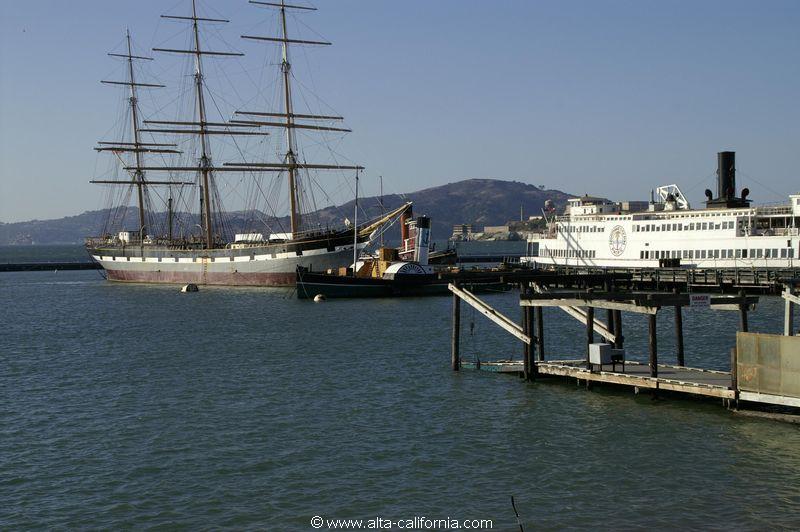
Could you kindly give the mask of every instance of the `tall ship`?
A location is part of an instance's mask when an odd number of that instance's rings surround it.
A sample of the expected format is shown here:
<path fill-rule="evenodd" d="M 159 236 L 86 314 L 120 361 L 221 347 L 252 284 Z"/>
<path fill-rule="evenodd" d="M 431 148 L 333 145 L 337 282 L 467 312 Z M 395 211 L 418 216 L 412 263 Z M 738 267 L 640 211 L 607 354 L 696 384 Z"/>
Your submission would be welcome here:
<path fill-rule="evenodd" d="M 585 196 L 569 199 L 564 215 L 557 215 L 551 205 L 546 206 L 547 228 L 543 233 L 529 235 L 526 257 L 521 260 L 535 266 L 576 266 L 622 268 L 680 267 L 725 269 L 732 268 L 795 268 L 800 266 L 800 194 L 789 195 L 787 204 L 754 206 L 748 198 L 749 190 L 745 187 L 737 196 L 735 152 L 728 151 L 718 153 L 716 196 L 710 189 L 705 191 L 707 201 L 704 209 L 694 209 L 676 184 L 656 188 L 649 202 L 615 202 L 602 198 Z"/>
<path fill-rule="evenodd" d="M 136 75 L 154 58 L 136 51 L 128 32 L 121 51 L 108 54 L 124 65 L 124 78 L 102 83 L 125 88 L 125 105 L 117 140 L 100 141 L 95 150 L 114 156 L 109 175 L 90 181 L 108 188 L 108 216 L 101 236 L 87 238 L 86 249 L 105 270 L 110 281 L 272 286 L 295 285 L 297 268 L 320 271 L 350 266 L 383 228 L 407 208 L 408 204 L 371 221 L 358 222 L 358 179 L 363 166 L 337 162 L 344 157 L 329 146 L 351 130 L 339 124 L 344 118 L 332 113 L 314 113 L 304 92 L 300 101 L 306 108 L 298 109 L 297 86 L 306 87 L 296 79 L 289 53 L 296 46 L 328 46 L 330 42 L 299 37 L 290 33 L 287 12 L 299 14 L 315 10 L 312 6 L 250 0 L 254 8 L 270 10 L 276 34 L 266 36 L 244 35 L 240 38 L 273 48 L 263 70 L 273 72 L 272 82 L 254 83 L 257 94 L 245 100 L 250 107 L 235 107 L 227 102 L 240 94 L 236 82 L 229 79 L 229 93 L 209 85 L 209 79 L 224 79 L 219 61 L 238 59 L 244 53 L 206 46 L 207 35 L 225 43 L 218 29 L 230 20 L 199 16 L 195 0 L 191 0 L 191 13 L 161 16 L 169 22 L 186 25 L 184 46 L 152 48 L 160 54 L 188 56 L 182 78 L 187 82 L 175 99 L 176 120 L 157 115 L 165 106 L 155 106 L 154 116 L 144 118 L 139 91 L 163 88 L 163 84 L 144 82 Z M 330 171 L 339 173 L 339 186 L 355 184 L 356 211 L 333 222 L 321 219 L 314 196 L 329 197 L 316 175 Z M 309 153 L 321 145 L 333 161 L 309 162 Z M 223 201 L 231 196 L 247 207 L 234 213 L 224 210 Z M 322 135 L 322 139 L 309 140 L 310 151 L 300 144 L 306 134 Z M 207 61 L 211 62 L 213 76 L 207 76 Z M 273 105 L 257 106 L 262 99 Z"/>

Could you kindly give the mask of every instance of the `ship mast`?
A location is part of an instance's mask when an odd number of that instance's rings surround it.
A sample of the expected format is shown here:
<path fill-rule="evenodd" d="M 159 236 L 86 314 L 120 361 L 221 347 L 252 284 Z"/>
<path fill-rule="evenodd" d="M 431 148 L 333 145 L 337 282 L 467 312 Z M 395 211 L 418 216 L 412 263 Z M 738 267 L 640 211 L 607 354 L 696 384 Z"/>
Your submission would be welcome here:
<path fill-rule="evenodd" d="M 243 53 L 205 50 L 201 48 L 199 22 L 225 23 L 229 20 L 198 17 L 197 12 L 196 0 L 192 0 L 192 16 L 184 16 L 162 15 L 162 18 L 192 22 L 193 49 L 189 50 L 165 48 L 153 48 L 154 51 L 194 55 L 195 69 L 194 81 L 197 105 L 197 121 L 179 121 L 145 120 L 144 124 L 182 126 L 174 129 L 149 128 L 141 131 L 156 133 L 185 134 L 198 135 L 200 143 L 200 158 L 197 166 L 176 166 L 144 167 L 143 170 L 174 171 L 195 171 L 200 173 L 202 230 L 206 248 L 210 249 L 214 247 L 214 221 L 212 217 L 212 208 L 214 181 L 214 173 L 222 171 L 252 172 L 275 171 L 261 168 L 217 168 L 213 167 L 209 139 L 209 135 L 269 135 L 265 132 L 251 131 L 232 131 L 231 128 L 252 128 L 258 126 L 220 122 L 209 122 L 207 117 L 202 59 L 203 55 L 224 56 L 243 56 Z M 213 130 L 208 126 L 217 126 Z"/>
<path fill-rule="evenodd" d="M 280 169 L 239 165 L 235 167 L 213 167 L 209 139 L 211 135 L 235 136 L 240 135 L 270 135 L 266 132 L 247 130 L 254 128 L 258 129 L 260 125 L 225 122 L 209 122 L 207 118 L 202 60 L 203 55 L 222 56 L 244 56 L 239 52 L 209 51 L 201 48 L 199 22 L 225 23 L 229 20 L 201 17 L 197 16 L 196 0 L 192 0 L 192 16 L 161 15 L 161 18 L 192 22 L 193 49 L 153 48 L 153 51 L 193 55 L 195 60 L 195 86 L 198 116 L 197 121 L 179 121 L 143 120 L 145 125 L 180 126 L 170 129 L 148 127 L 143 129 L 139 124 L 136 91 L 137 87 L 152 88 L 165 86 L 153 84 L 134 82 L 132 60 L 151 60 L 153 58 L 133 55 L 130 36 L 128 32 L 128 54 L 112 53 L 108 55 L 128 59 L 130 81 L 102 81 L 102 83 L 129 86 L 131 90 L 130 99 L 135 142 L 100 142 L 97 151 L 110 151 L 115 153 L 132 152 L 136 154 L 135 165 L 123 167 L 132 174 L 132 180 L 92 180 L 91 183 L 119 185 L 137 185 L 140 211 L 140 237 L 144 234 L 145 227 L 144 220 L 145 187 L 154 185 L 177 186 L 193 186 L 197 183 L 168 180 L 156 181 L 143 179 L 146 171 L 177 172 L 193 172 L 200 173 L 202 230 L 206 248 L 214 248 L 214 221 L 212 217 L 212 202 L 214 186 L 214 173 L 219 172 L 274 172 Z M 198 135 L 200 142 L 200 158 L 197 166 L 150 166 L 143 163 L 142 154 L 151 153 L 180 154 L 176 143 L 141 142 L 141 133 L 149 133 L 189 135 Z M 168 224 L 170 241 L 172 236 L 172 207 L 170 198 Z"/>
<path fill-rule="evenodd" d="M 119 157 L 121 153 L 132 152 L 135 156 L 135 166 L 125 168 L 128 172 L 132 172 L 132 180 L 91 180 L 91 184 L 136 185 L 139 216 L 139 226 L 138 231 L 140 243 L 143 243 L 147 229 L 145 219 L 145 187 L 149 185 L 171 185 L 172 182 L 146 181 L 142 159 L 142 153 L 181 153 L 174 149 L 175 144 L 159 143 L 142 143 L 138 107 L 137 87 L 162 89 L 165 85 L 136 82 L 133 64 L 133 60 L 153 60 L 149 57 L 133 55 L 130 31 L 126 29 L 127 54 L 109 53 L 109 56 L 122 58 L 126 59 L 128 66 L 128 81 L 120 81 L 100 80 L 103 84 L 128 86 L 133 142 L 99 142 L 95 150 L 99 152 L 109 151 L 114 153 Z M 180 185 L 184 183 L 174 183 Z"/>
<path fill-rule="evenodd" d="M 199 123 L 199 128 L 198 132 L 201 148 L 200 168 L 203 185 L 202 190 L 204 211 L 203 216 L 206 246 L 209 250 L 213 247 L 213 227 L 211 213 L 210 183 L 213 178 L 210 168 L 211 167 L 206 132 L 206 115 L 203 84 L 202 64 L 197 14 L 196 9 L 196 0 L 192 0 L 192 19 L 195 50 L 195 81 Z"/>
<path fill-rule="evenodd" d="M 293 114 L 292 95 L 290 81 L 290 75 L 291 65 L 289 61 L 288 38 L 285 1 L 281 0 L 281 6 L 280 10 L 282 34 L 282 61 L 281 68 L 283 81 L 286 119 L 286 130 L 287 150 L 285 161 L 288 165 L 288 182 L 290 205 L 290 222 L 292 238 L 297 234 L 299 226 L 299 214 L 297 210 L 297 198 L 295 173 L 297 169 L 296 164 L 295 145 L 293 123 Z"/>
<path fill-rule="evenodd" d="M 140 242 L 143 242 L 146 233 L 144 193 L 144 173 L 141 169 L 142 165 L 142 157 L 139 127 L 136 88 L 134 77 L 133 60 L 130 31 L 126 29 L 126 35 L 128 55 L 127 60 L 128 64 L 130 87 L 130 102 L 132 121 L 132 128 L 135 152 L 136 168 L 134 175 L 134 181 L 137 181 L 137 191 L 139 211 L 139 229 Z"/>
<path fill-rule="evenodd" d="M 289 44 L 314 45 L 331 45 L 331 42 L 305 40 L 290 38 L 288 33 L 286 13 L 287 9 L 310 11 L 317 11 L 314 7 L 291 5 L 282 0 L 278 3 L 249 0 L 249 3 L 259 5 L 280 8 L 280 17 L 281 33 L 279 37 L 265 37 L 242 35 L 243 39 L 281 43 L 282 56 L 281 68 L 284 102 L 284 113 L 236 111 L 236 114 L 262 117 L 283 118 L 284 121 L 231 120 L 232 123 L 286 128 L 287 149 L 282 163 L 226 163 L 226 166 L 245 166 L 286 170 L 288 178 L 291 238 L 295 239 L 301 231 L 301 215 L 298 205 L 298 169 L 340 170 L 363 170 L 363 166 L 306 164 L 297 162 L 297 144 L 295 134 L 296 129 L 349 132 L 350 129 L 299 123 L 295 119 L 308 120 L 343 120 L 342 116 L 330 116 L 303 114 L 295 114 L 292 97 L 291 80 L 291 67 L 289 51 Z M 357 227 L 353 229 L 357 232 Z"/>

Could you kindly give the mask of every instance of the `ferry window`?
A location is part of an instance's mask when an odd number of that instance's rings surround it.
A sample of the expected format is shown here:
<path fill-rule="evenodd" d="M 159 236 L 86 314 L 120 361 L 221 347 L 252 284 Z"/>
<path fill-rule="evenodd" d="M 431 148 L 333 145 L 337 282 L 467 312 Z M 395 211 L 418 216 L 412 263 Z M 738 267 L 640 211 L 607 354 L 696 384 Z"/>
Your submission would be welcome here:
<path fill-rule="evenodd" d="M 777 248 L 773 248 L 772 253 L 772 257 L 774 258 L 778 258 L 778 253 L 779 253 Z"/>
<path fill-rule="evenodd" d="M 788 252 L 788 256 L 789 258 L 793 258 L 794 256 L 794 249 L 789 249 Z"/>
<path fill-rule="evenodd" d="M 764 258 L 767 259 L 771 258 L 771 249 L 766 249 L 764 252 Z"/>
<path fill-rule="evenodd" d="M 640 259 L 643 259 L 644 257 L 644 251 L 640 251 Z"/>
<path fill-rule="evenodd" d="M 696 224 L 692 223 L 689 226 L 690 231 L 695 229 L 695 225 Z"/>
<path fill-rule="evenodd" d="M 748 258 L 748 250 L 746 249 L 742 249 L 741 252 L 742 253 L 741 256 L 743 258 Z"/>
<path fill-rule="evenodd" d="M 714 250 L 714 255 L 712 256 L 716 259 L 717 258 L 719 258 L 719 250 Z"/>
<path fill-rule="evenodd" d="M 781 248 L 781 258 L 787 258 L 787 251 L 784 247 L 782 250 Z"/>
<path fill-rule="evenodd" d="M 763 252 L 763 250 L 762 249 L 758 249 L 757 251 L 756 249 L 756 258 L 762 258 Z"/>
<path fill-rule="evenodd" d="M 706 250 L 701 250 L 700 253 L 700 258 L 705 259 L 706 257 Z"/>
<path fill-rule="evenodd" d="M 694 259 L 694 250 L 689 250 L 688 253 L 689 253 L 689 257 L 690 259 Z"/>
<path fill-rule="evenodd" d="M 701 230 L 707 230 L 708 226 L 707 222 L 703 222 L 702 225 Z"/>
<path fill-rule="evenodd" d="M 683 229 L 683 224 L 679 224 L 678 223 L 677 228 L 678 231 L 682 231 Z"/>

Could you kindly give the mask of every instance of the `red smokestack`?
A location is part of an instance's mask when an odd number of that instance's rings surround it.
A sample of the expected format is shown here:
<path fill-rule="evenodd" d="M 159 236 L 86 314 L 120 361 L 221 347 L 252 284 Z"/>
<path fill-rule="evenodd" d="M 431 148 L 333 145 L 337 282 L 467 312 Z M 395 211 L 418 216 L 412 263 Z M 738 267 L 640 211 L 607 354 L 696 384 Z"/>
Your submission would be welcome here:
<path fill-rule="evenodd" d="M 411 205 L 402 213 L 400 221 L 401 221 L 401 249 L 405 250 L 405 245 L 406 241 L 409 237 L 409 229 L 407 223 L 411 218 L 413 214 Z"/>

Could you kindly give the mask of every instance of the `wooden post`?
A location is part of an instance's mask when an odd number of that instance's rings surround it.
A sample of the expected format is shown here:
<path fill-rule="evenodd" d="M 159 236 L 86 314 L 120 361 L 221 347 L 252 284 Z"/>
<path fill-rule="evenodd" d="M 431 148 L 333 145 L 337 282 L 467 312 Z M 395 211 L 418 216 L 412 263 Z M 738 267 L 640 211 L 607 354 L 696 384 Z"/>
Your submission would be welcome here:
<path fill-rule="evenodd" d="M 613 333 L 615 329 L 615 311 L 612 309 L 607 309 L 607 320 L 608 330 L 612 332 Z M 608 341 L 610 340 L 606 339 L 604 340 Z"/>
<path fill-rule="evenodd" d="M 532 348 L 531 344 L 523 342 L 523 375 L 526 380 L 531 380 L 531 371 L 532 359 L 531 354 Z M 530 337 L 531 333 L 529 325 L 530 320 L 529 317 L 532 307 L 522 306 L 522 333 Z M 527 293 L 525 289 L 524 283 L 520 283 L 519 286 L 521 297 L 524 297 Z"/>
<path fill-rule="evenodd" d="M 615 347 L 617 349 L 622 349 L 624 346 L 624 338 L 622 332 L 622 317 L 621 310 L 614 310 L 615 319 L 614 322 L 614 333 L 616 338 Z"/>
<path fill-rule="evenodd" d="M 527 336 L 531 337 L 531 344 L 525 344 L 524 354 L 525 358 L 524 361 L 525 379 L 531 381 L 535 379 L 536 370 L 535 365 L 535 361 L 532 329 L 533 331 L 533 311 L 534 307 L 525 306 L 523 313 L 523 331 Z"/>
<path fill-rule="evenodd" d="M 680 305 L 675 305 L 675 329 L 676 339 L 677 361 L 677 366 L 685 366 L 684 347 L 683 327 L 682 320 L 682 309 Z M 679 293 L 679 289 L 677 288 L 673 291 L 677 294 Z"/>
<path fill-rule="evenodd" d="M 648 314 L 649 322 L 649 355 L 650 375 L 654 378 L 658 377 L 657 344 L 656 314 Z"/>
<path fill-rule="evenodd" d="M 785 305 L 784 328 L 784 335 L 789 336 L 793 336 L 794 334 L 793 326 L 794 310 L 794 304 L 792 300 L 787 296 L 791 295 L 791 291 L 789 285 L 786 285 L 785 290 Z"/>
<path fill-rule="evenodd" d="M 589 362 L 590 344 L 594 343 L 594 332 L 593 328 L 594 324 L 594 307 L 589 306 L 591 307 L 587 307 L 586 318 L 586 339 L 587 343 L 586 348 L 586 359 L 587 367 L 591 367 Z"/>
<path fill-rule="evenodd" d="M 543 317 L 544 307 L 533 308 L 537 311 L 535 312 L 536 330 L 536 337 L 538 357 L 538 361 L 545 361 L 544 338 Z"/>
<path fill-rule="evenodd" d="M 453 371 L 459 371 L 460 367 L 460 355 L 459 351 L 460 329 L 460 297 L 454 293 L 453 296 L 453 304 L 451 348 L 451 367 Z"/>
<path fill-rule="evenodd" d="M 744 291 L 740 291 L 739 295 L 743 300 L 740 304 L 740 330 L 743 332 L 748 332 L 748 318 L 747 314 L 748 310 L 747 306 L 746 295 Z"/>

